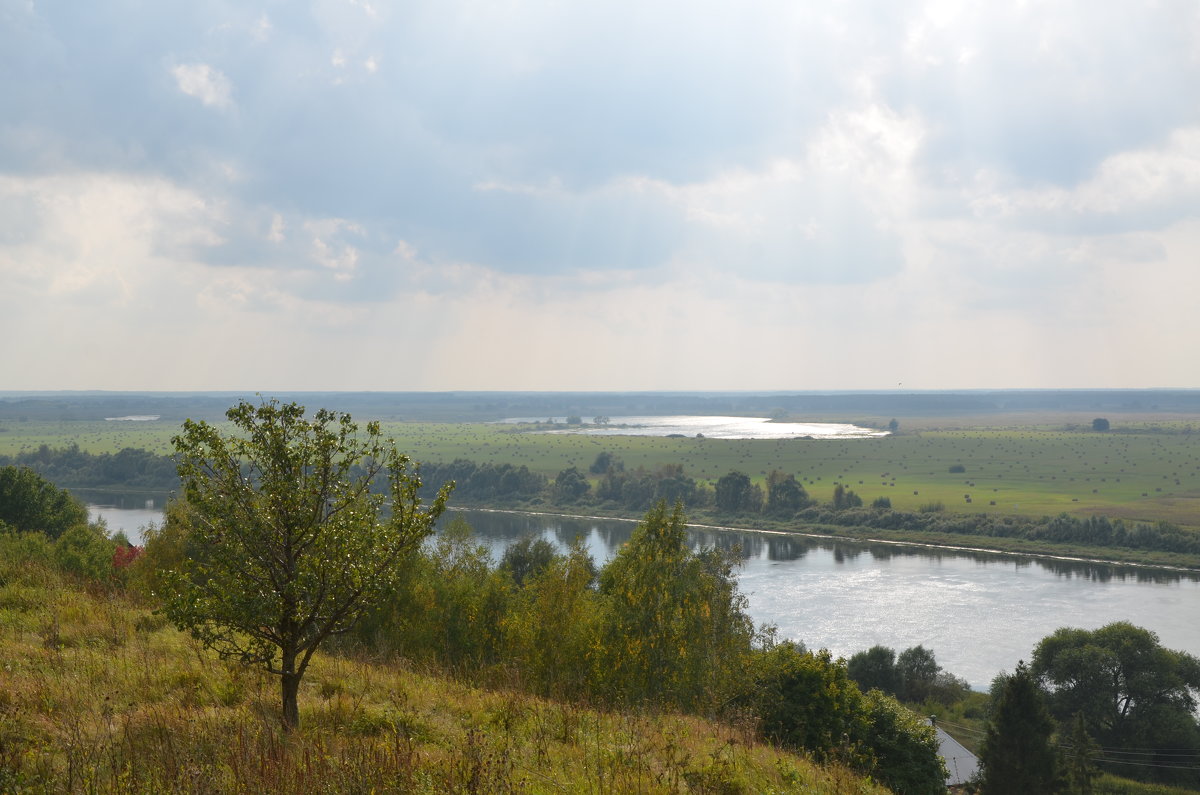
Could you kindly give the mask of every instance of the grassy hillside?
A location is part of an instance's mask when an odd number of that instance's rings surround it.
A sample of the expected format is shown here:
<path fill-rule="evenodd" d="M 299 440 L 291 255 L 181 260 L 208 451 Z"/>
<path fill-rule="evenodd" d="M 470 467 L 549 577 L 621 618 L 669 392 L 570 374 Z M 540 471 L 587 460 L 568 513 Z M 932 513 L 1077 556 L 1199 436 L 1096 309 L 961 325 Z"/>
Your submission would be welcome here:
<path fill-rule="evenodd" d="M 183 792 L 269 791 L 274 792 L 754 792 L 871 793 L 884 791 L 840 767 L 821 767 L 756 742 L 752 727 L 720 725 L 678 715 L 606 713 L 505 691 L 484 691 L 391 662 L 325 655 L 317 657 L 301 691 L 302 729 L 287 737 L 278 730 L 278 683 L 273 677 L 218 659 L 125 594 L 77 587 L 57 573 L 38 566 L 0 567 L 0 791 Z"/>

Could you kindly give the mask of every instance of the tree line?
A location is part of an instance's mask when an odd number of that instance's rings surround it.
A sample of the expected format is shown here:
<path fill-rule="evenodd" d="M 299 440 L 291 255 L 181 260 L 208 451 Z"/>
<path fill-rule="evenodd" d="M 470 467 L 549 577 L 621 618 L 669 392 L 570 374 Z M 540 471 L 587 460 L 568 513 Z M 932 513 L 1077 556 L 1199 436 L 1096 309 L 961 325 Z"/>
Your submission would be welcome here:
<path fill-rule="evenodd" d="M 139 448 L 125 448 L 115 453 L 96 454 L 81 450 L 75 442 L 61 448 L 53 448 L 45 444 L 40 445 L 37 450 L 22 452 L 12 456 L 0 455 L 0 466 L 28 467 L 57 485 L 68 488 L 107 487 L 126 487 L 131 489 L 176 490 L 180 483 L 174 460 L 170 456 L 158 455 Z"/>
<path fill-rule="evenodd" d="M 1195 555 L 1200 554 L 1200 533 L 1169 522 L 1139 522 L 1101 516 L 1079 517 L 1068 515 L 1028 517 L 957 513 L 931 509 L 914 511 L 893 510 L 887 497 L 878 498 L 869 505 L 845 484 L 835 483 L 825 501 L 809 493 L 794 474 L 772 469 L 761 486 L 745 473 L 734 470 L 720 477 L 713 486 L 688 474 L 681 464 L 666 464 L 655 469 L 627 468 L 619 458 L 604 450 L 586 470 L 568 466 L 550 479 L 524 465 L 479 463 L 463 458 L 422 463 L 426 484 L 420 496 L 431 500 L 435 484 L 454 480 L 458 503 L 533 508 L 548 506 L 568 509 L 584 505 L 642 514 L 658 501 L 681 502 L 691 513 L 723 519 L 769 519 L 807 527 L 819 526 L 854 527 L 912 532 L 1021 539 Z M 89 453 L 72 444 L 59 449 L 41 445 L 38 449 L 0 458 L 0 466 L 29 467 L 57 485 L 68 488 L 121 487 L 173 491 L 181 487 L 174 458 L 134 448 L 103 454 Z M 379 479 L 372 486 L 386 491 L 386 484 Z"/>

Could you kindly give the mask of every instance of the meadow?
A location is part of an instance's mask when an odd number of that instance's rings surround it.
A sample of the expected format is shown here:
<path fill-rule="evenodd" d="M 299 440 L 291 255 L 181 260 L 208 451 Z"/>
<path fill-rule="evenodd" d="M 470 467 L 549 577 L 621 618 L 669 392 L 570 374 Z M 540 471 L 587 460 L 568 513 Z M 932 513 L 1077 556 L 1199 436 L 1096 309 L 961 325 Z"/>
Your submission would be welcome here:
<path fill-rule="evenodd" d="M 419 670 L 399 660 L 343 653 L 318 654 L 301 690 L 302 728 L 289 735 L 279 729 L 277 680 L 261 671 L 222 660 L 153 612 L 153 605 L 127 592 L 80 583 L 49 568 L 9 556 L 0 571 L 0 791 L 122 793 L 215 792 L 737 792 L 882 793 L 886 791 L 837 764 L 822 766 L 759 741 L 752 725 L 723 724 L 683 715 L 654 711 L 621 713 L 548 700 L 503 687 L 483 689 L 434 671 Z"/>
<path fill-rule="evenodd" d="M 447 462 L 460 457 L 479 463 L 523 465 L 550 478 L 572 465 L 585 471 L 599 452 L 609 451 L 629 468 L 682 464 L 688 475 L 711 485 L 730 470 L 742 471 L 761 484 L 773 468 L 794 474 L 815 499 L 828 500 L 836 483 L 843 483 L 868 502 L 886 496 L 897 510 L 917 510 L 939 502 L 947 512 L 1032 516 L 1067 514 L 1200 526 L 1200 417 L 1185 415 L 1113 414 L 1111 431 L 1093 432 L 1090 416 L 1063 414 L 1009 414 L 1004 415 L 901 418 L 898 435 L 873 439 L 827 440 L 732 440 L 545 433 L 523 427 L 490 423 L 384 423 L 384 428 L 414 460 Z M 0 455 L 76 443 L 87 452 L 113 452 L 129 446 L 169 455 L 176 424 L 164 422 L 6 421 L 0 423 Z M 847 419 L 878 426 L 887 421 L 870 417 Z"/>

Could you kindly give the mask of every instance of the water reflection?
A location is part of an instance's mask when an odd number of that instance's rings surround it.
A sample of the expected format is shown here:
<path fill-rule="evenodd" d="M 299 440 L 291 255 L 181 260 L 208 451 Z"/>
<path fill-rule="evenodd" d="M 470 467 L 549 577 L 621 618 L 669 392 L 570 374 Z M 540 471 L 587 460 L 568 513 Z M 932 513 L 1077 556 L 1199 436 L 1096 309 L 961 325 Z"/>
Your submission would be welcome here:
<path fill-rule="evenodd" d="M 1036 642 L 1063 625 L 1093 629 L 1123 619 L 1157 632 L 1165 646 L 1200 655 L 1200 631 L 1193 619 L 1196 604 L 1200 604 L 1200 574 L 1136 568 L 1082 561 L 1056 560 L 880 543 L 858 544 L 830 538 L 693 528 L 688 533 L 691 546 L 737 550 L 743 562 L 738 585 L 748 597 L 750 613 L 756 622 L 775 624 L 781 635 L 846 656 L 879 643 L 899 650 L 920 644 L 935 650 L 942 665 L 982 690 L 1000 670 L 1011 670 L 1019 659 L 1028 659 Z M 579 538 L 598 564 L 605 562 L 631 537 L 633 522 L 464 511 L 464 515 L 498 560 L 507 544 L 527 534 L 542 537 L 564 547 Z"/>
<path fill-rule="evenodd" d="M 739 549 L 742 560 L 761 559 L 776 562 L 800 561 L 814 550 L 829 551 L 837 562 L 854 561 L 866 553 L 873 562 L 886 563 L 897 558 L 916 558 L 934 564 L 949 560 L 969 560 L 980 566 L 1004 566 L 1020 570 L 1033 567 L 1059 577 L 1100 583 L 1123 582 L 1166 584 L 1184 581 L 1200 583 L 1200 573 L 1139 567 L 1091 561 L 1022 556 L 993 552 L 874 542 L 858 543 L 807 535 L 725 530 L 700 527 L 687 530 L 691 548 L 714 547 L 728 551 Z M 577 539 L 585 540 L 586 545 L 599 551 L 595 556 L 599 564 L 607 560 L 631 537 L 636 522 L 615 519 L 536 515 L 495 511 L 463 510 L 450 512 L 447 517 L 464 516 L 487 546 L 502 551 L 509 543 L 529 534 L 556 542 L 563 550 Z"/>

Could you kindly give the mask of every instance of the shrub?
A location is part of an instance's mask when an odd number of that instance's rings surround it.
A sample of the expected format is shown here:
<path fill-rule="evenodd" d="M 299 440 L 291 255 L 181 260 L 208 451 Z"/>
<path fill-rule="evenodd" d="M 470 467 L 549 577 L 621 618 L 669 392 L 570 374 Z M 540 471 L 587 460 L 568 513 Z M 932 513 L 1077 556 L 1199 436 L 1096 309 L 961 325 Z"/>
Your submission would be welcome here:
<path fill-rule="evenodd" d="M 65 531 L 55 544 L 54 553 L 54 562 L 66 573 L 88 580 L 100 582 L 109 580 L 113 571 L 113 560 L 115 545 L 97 525 L 80 524 L 72 527 Z"/>

